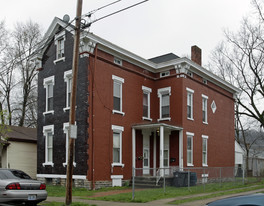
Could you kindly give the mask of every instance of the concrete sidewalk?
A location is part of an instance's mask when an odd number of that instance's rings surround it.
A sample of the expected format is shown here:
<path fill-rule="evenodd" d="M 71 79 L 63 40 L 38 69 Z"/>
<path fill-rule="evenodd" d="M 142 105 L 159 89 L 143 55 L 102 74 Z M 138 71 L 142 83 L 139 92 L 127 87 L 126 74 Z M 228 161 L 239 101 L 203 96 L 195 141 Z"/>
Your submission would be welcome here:
<path fill-rule="evenodd" d="M 203 194 L 191 195 L 182 197 L 178 197 L 166 199 L 162 199 L 149 202 L 145 203 L 134 203 L 114 202 L 107 201 L 93 200 L 82 199 L 79 197 L 74 197 L 72 198 L 73 202 L 79 202 L 86 203 L 91 205 L 102 206 L 136 206 L 140 205 L 145 206 L 168 206 L 168 202 L 169 203 L 176 200 L 180 200 L 193 197 L 203 196 L 213 194 L 215 193 L 205 193 Z M 262 189 L 254 190 L 246 192 L 239 193 L 228 195 L 221 196 L 213 198 L 202 200 L 190 202 L 182 204 L 180 205 L 185 206 L 204 206 L 206 203 L 220 199 L 234 196 L 251 194 L 260 192 L 264 192 L 264 188 Z M 46 201 L 45 201 L 43 205 L 45 205 L 45 202 L 60 202 L 64 203 L 65 201 L 65 197 L 48 197 Z"/>

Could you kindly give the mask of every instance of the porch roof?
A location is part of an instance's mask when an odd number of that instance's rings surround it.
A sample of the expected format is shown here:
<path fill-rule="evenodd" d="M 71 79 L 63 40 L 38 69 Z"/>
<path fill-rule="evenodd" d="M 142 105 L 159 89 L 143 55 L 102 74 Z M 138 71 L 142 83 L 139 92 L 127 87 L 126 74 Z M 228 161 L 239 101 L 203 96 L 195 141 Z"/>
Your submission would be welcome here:
<path fill-rule="evenodd" d="M 138 124 L 132 125 L 132 128 L 135 129 L 156 129 L 160 127 L 160 126 L 164 126 L 165 129 L 174 130 L 183 130 L 183 128 L 178 126 L 166 124 L 164 123 L 153 123 L 149 124 Z"/>

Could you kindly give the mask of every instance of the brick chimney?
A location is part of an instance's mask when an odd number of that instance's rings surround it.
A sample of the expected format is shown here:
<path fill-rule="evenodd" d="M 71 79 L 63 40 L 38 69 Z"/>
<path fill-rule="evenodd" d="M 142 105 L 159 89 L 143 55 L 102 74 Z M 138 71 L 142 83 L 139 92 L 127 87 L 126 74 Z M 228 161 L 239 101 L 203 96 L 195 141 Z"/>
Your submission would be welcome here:
<path fill-rule="evenodd" d="M 202 50 L 197 46 L 195 45 L 191 47 L 191 60 L 196 63 L 200 65 L 201 67 L 202 63 Z"/>

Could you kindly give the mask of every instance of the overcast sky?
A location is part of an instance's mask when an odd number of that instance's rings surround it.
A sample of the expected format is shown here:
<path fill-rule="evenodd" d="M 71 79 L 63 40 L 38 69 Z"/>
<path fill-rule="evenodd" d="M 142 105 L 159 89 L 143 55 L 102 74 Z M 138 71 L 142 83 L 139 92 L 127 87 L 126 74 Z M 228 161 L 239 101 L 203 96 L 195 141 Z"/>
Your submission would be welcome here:
<path fill-rule="evenodd" d="M 172 52 L 179 56 L 183 56 L 190 55 L 191 45 L 197 45 L 202 49 L 203 55 L 203 63 L 207 62 L 210 53 L 223 38 L 223 29 L 227 28 L 234 31 L 238 30 L 243 16 L 248 15 L 252 9 L 250 0 L 150 0 L 145 3 L 118 14 L 92 24 L 90 31 L 99 36 L 109 41 L 147 59 L 153 57 Z M 0 15 L 0 21 L 4 19 L 7 25 L 11 30 L 16 22 L 25 22 L 30 19 L 40 24 L 43 28 L 43 33 L 47 30 L 54 17 L 63 18 L 64 14 L 68 14 L 72 20 L 75 17 L 77 0 L 1 0 Z M 142 0 L 123 0 L 114 5 L 110 6 L 95 13 L 91 18 L 94 20 L 125 7 L 141 1 Z M 116 0 L 83 0 L 83 14 L 115 1 Z"/>

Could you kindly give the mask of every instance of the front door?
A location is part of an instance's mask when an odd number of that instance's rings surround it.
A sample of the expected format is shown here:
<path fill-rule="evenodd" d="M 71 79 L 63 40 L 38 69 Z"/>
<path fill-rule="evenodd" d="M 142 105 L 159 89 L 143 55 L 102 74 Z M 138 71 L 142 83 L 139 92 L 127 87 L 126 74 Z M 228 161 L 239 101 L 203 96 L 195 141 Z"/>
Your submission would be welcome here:
<path fill-rule="evenodd" d="M 145 136 L 143 139 L 143 174 L 145 175 L 149 175 L 150 171 L 149 173 L 150 163 L 150 153 L 149 155 L 150 151 L 149 153 L 150 147 L 149 149 L 150 142 L 149 144 L 150 140 L 149 136 Z"/>

